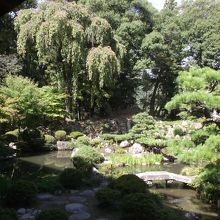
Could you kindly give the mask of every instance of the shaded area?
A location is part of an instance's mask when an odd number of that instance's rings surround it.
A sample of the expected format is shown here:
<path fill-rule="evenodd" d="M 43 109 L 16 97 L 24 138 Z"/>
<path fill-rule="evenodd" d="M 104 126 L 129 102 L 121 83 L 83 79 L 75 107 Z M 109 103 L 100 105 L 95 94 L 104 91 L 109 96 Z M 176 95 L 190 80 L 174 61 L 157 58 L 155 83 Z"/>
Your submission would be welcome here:
<path fill-rule="evenodd" d="M 2 16 L 7 13 L 11 11 L 13 9 L 19 5 L 23 2 L 25 1 L 23 0 L 1 0 L 0 5 L 0 16 Z"/>

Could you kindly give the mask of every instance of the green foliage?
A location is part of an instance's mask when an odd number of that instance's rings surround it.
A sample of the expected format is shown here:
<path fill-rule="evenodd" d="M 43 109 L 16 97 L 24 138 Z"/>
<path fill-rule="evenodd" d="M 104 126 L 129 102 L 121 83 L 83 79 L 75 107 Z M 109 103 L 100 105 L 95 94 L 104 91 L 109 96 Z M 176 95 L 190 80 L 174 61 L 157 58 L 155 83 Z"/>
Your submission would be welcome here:
<path fill-rule="evenodd" d="M 106 134 L 108 133 L 100 135 L 100 139 L 101 138 L 105 140 L 112 140 L 117 143 L 125 140 L 132 140 L 134 135 L 130 133 L 122 134 Z"/>
<path fill-rule="evenodd" d="M 41 212 L 36 218 L 36 220 L 50 220 L 48 219 L 53 220 L 68 220 L 68 215 L 63 209 L 55 208 L 49 208 L 51 209 L 46 209 Z"/>
<path fill-rule="evenodd" d="M 180 73 L 177 79 L 177 82 L 179 86 L 179 94 L 175 95 L 170 102 L 166 103 L 166 109 L 169 111 L 176 109 L 184 110 L 189 111 L 198 111 L 202 108 L 209 110 L 209 111 L 215 108 L 219 109 L 220 97 L 218 94 L 219 88 L 218 83 L 220 79 L 218 71 L 207 68 L 192 68 L 188 71 L 184 71 Z"/>
<path fill-rule="evenodd" d="M 201 170 L 201 171 L 199 175 L 194 182 L 194 186 L 197 187 L 198 195 L 199 193 L 200 198 L 207 202 L 212 201 L 216 203 L 220 198 L 220 165 L 217 163 L 211 163 L 207 165 Z"/>
<path fill-rule="evenodd" d="M 212 150 L 214 151 L 212 152 L 220 152 L 220 136 L 211 135 L 205 142 L 205 145 Z"/>
<path fill-rule="evenodd" d="M 183 136 L 186 134 L 182 128 L 181 127 L 178 127 L 174 128 L 174 132 L 173 130 L 175 137 L 176 135 Z"/>
<path fill-rule="evenodd" d="M 200 130 L 197 130 L 191 133 L 191 139 L 196 145 L 203 144 L 204 144 L 207 139 L 208 139 L 210 135 L 207 131 L 199 129 Z"/>
<path fill-rule="evenodd" d="M 78 187 L 82 184 L 82 174 L 79 170 L 71 168 L 67 168 L 63 170 L 59 176 L 59 181 L 61 185 L 65 188 L 70 189 L 74 189 Z"/>
<path fill-rule="evenodd" d="M 76 152 L 73 158 L 73 163 L 77 165 L 80 161 L 83 161 L 88 164 L 101 163 L 104 161 L 104 157 L 97 151 L 90 146 L 86 146 L 86 145 L 84 146 L 79 148 Z"/>
<path fill-rule="evenodd" d="M 8 190 L 6 197 L 6 202 L 9 206 L 18 207 L 31 205 L 32 202 L 34 197 L 37 192 L 37 189 L 35 185 L 31 182 L 23 180 L 19 180 L 19 181 L 12 183 L 12 184 Z"/>
<path fill-rule="evenodd" d="M 156 196 L 153 196 L 149 193 L 133 193 L 128 195 L 127 195 L 123 198 L 122 205 L 121 204 L 123 218 L 121 219 L 137 220 L 135 219 L 141 220 L 145 220 L 160 219 L 160 212 L 162 208 L 162 204 L 160 202 L 158 198 L 156 200 Z"/>
<path fill-rule="evenodd" d="M 67 135 L 66 131 L 62 130 L 57 130 L 59 131 L 56 131 L 54 135 L 56 139 L 57 140 L 61 140 L 59 141 L 64 140 L 66 139 L 66 133 Z"/>
<path fill-rule="evenodd" d="M 98 201 L 100 207 L 108 208 L 110 207 L 114 207 L 114 205 L 118 202 L 116 201 L 120 200 L 121 195 L 120 191 L 109 188 L 103 188 L 105 189 L 100 189 L 100 190 L 96 192 L 96 197 Z"/>
<path fill-rule="evenodd" d="M 120 176 L 120 177 L 114 180 L 113 181 L 110 186 L 113 189 L 119 190 L 123 195 L 135 193 L 145 193 L 146 191 L 146 186 L 147 188 L 145 181 L 141 179 L 135 175 L 131 174 L 127 174 L 127 175 Z"/>
<path fill-rule="evenodd" d="M 45 176 L 41 178 L 37 181 L 37 187 L 39 192 L 48 192 L 53 193 L 57 191 L 57 190 L 61 190 L 62 188 L 62 187 L 58 180 L 57 176 L 47 175 L 49 176 Z"/>
<path fill-rule="evenodd" d="M 147 137 L 148 138 L 141 137 L 143 138 L 138 138 L 136 141 L 137 143 L 144 144 L 145 147 L 150 148 L 156 147 L 161 148 L 163 148 L 167 146 L 167 142 L 166 140 L 156 139 L 149 138 Z"/>
<path fill-rule="evenodd" d="M 201 168 L 199 167 L 193 167 L 189 166 L 188 168 L 187 166 L 185 167 L 181 170 L 181 174 L 187 176 L 193 176 L 198 175 L 199 171 L 200 173 Z"/>
<path fill-rule="evenodd" d="M 137 115 L 133 116 L 132 121 L 133 119 L 134 125 L 130 130 L 129 133 L 140 134 L 147 130 L 153 129 L 154 127 L 155 122 L 152 116 L 151 117 L 148 113 L 144 112 L 142 113 L 138 113 Z"/>
<path fill-rule="evenodd" d="M 81 132 L 78 131 L 74 131 L 70 133 L 70 137 L 76 139 L 79 137 L 85 135 Z"/>
<path fill-rule="evenodd" d="M 0 208 L 0 219 L 9 220 L 18 220 L 18 217 L 16 211 L 12 209 L 4 208 L 6 209 Z"/>
<path fill-rule="evenodd" d="M 85 136 L 81 136 L 77 138 L 77 142 L 79 142 L 86 145 L 90 145 L 91 141 L 91 139 L 89 137 Z"/>
<path fill-rule="evenodd" d="M 0 176 L 0 200 L 4 200 L 7 194 L 9 188 L 11 184 L 11 182 L 8 178 L 4 176 Z"/>
<path fill-rule="evenodd" d="M 21 132 L 20 136 L 24 142 L 26 142 L 30 147 L 30 149 L 37 150 L 38 150 L 42 147 L 44 146 L 45 140 L 43 135 L 42 135 L 40 130 L 36 129 L 26 129 Z"/>
<path fill-rule="evenodd" d="M 47 144 L 54 144 L 55 142 L 55 138 L 51 135 L 46 135 L 48 134 L 44 135 L 46 143 Z"/>

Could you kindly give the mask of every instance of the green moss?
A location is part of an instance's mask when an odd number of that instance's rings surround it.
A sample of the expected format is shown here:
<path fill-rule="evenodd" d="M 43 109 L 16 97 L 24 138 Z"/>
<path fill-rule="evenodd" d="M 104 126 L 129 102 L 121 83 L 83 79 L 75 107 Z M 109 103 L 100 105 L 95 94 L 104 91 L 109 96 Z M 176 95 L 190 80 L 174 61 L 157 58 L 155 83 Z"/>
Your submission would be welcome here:
<path fill-rule="evenodd" d="M 66 139 L 66 135 L 67 135 L 66 131 L 62 130 L 59 130 L 55 132 L 55 137 L 56 139 L 61 141 Z"/>

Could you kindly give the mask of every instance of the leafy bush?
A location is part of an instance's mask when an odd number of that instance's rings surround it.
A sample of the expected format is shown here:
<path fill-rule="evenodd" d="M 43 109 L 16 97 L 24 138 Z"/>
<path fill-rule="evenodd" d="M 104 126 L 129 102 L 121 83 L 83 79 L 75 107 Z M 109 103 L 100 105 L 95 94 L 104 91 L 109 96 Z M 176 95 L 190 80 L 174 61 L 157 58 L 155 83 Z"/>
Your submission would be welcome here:
<path fill-rule="evenodd" d="M 211 135 L 205 142 L 205 145 L 211 149 L 215 152 L 220 152 L 220 136 Z"/>
<path fill-rule="evenodd" d="M 79 142 L 86 145 L 90 145 L 91 141 L 91 139 L 89 137 L 85 136 L 81 136 L 77 138 L 77 142 Z"/>
<path fill-rule="evenodd" d="M 44 138 L 41 133 L 40 130 L 36 129 L 27 129 L 23 130 L 21 134 L 20 135 L 20 136 L 24 142 L 25 142 L 33 149 L 38 149 L 43 146 L 44 146 L 45 141 Z"/>
<path fill-rule="evenodd" d="M 200 172 L 201 168 L 199 167 L 185 167 L 181 170 L 181 174 L 183 175 L 190 176 L 194 176 L 198 174 Z"/>
<path fill-rule="evenodd" d="M 45 140 L 47 144 L 54 144 L 55 142 L 55 138 L 51 135 L 47 135 L 46 133 L 45 138 Z"/>
<path fill-rule="evenodd" d="M 55 132 L 55 136 L 56 140 L 57 140 L 61 141 L 66 139 L 66 131 L 62 130 L 59 130 Z"/>
<path fill-rule="evenodd" d="M 212 201 L 216 203 L 220 198 L 220 164 L 216 163 L 211 163 L 207 165 L 202 169 L 200 173 L 196 179 L 193 184 L 197 189 L 199 196 L 202 200 L 207 201 L 207 202 Z"/>
<path fill-rule="evenodd" d="M 17 128 L 16 130 L 6 132 L 4 136 L 3 134 L 3 138 L 6 142 L 10 143 L 11 142 L 16 142 L 17 141 L 19 136 L 19 132 Z"/>
<path fill-rule="evenodd" d="M 22 180 L 19 180 L 11 185 L 8 190 L 8 192 L 6 196 L 6 203 L 11 206 L 26 206 L 30 205 L 37 191 L 37 189 L 35 185 L 31 182 Z"/>
<path fill-rule="evenodd" d="M 93 148 L 89 146 L 84 145 L 86 146 L 79 148 L 74 157 L 73 156 L 73 160 L 74 164 L 76 164 L 78 160 L 77 158 L 81 158 L 81 160 L 83 160 L 87 163 L 89 164 L 100 163 L 104 161 L 104 157 L 98 152 Z"/>
<path fill-rule="evenodd" d="M 149 220 L 156 219 L 160 220 L 160 213 L 162 206 L 158 198 L 156 200 L 156 196 L 153 196 L 149 193 L 135 193 L 127 195 L 126 195 L 123 200 L 121 206 L 123 219 L 125 220 L 129 219 L 130 220 Z"/>
<path fill-rule="evenodd" d="M 59 181 L 64 188 L 70 189 L 74 189 L 80 186 L 82 182 L 82 173 L 77 169 L 69 168 L 67 168 L 63 170 L 59 176 Z"/>
<path fill-rule="evenodd" d="M 105 140 L 111 140 L 115 142 L 120 142 L 126 140 L 132 140 L 133 138 L 133 134 L 129 133 L 125 134 L 104 134 L 100 135 L 101 138 Z"/>
<path fill-rule="evenodd" d="M 174 128 L 174 132 L 173 130 L 175 137 L 176 135 L 183 136 L 186 134 L 182 128 L 178 127 Z"/>
<path fill-rule="evenodd" d="M 82 136 L 85 135 L 81 132 L 77 131 L 72 131 L 74 132 L 71 132 L 69 136 L 72 138 L 77 139 L 77 138 Z"/>
<path fill-rule="evenodd" d="M 103 189 L 99 189 L 101 190 L 97 191 L 96 195 L 97 201 L 98 199 L 99 206 L 104 207 L 113 207 L 117 202 L 120 198 L 121 194 L 120 191 L 109 188 L 105 188 Z"/>
<path fill-rule="evenodd" d="M 197 145 L 202 144 L 204 144 L 207 139 L 208 139 L 210 135 L 207 131 L 199 129 L 200 130 L 197 130 L 193 132 L 192 132 L 191 136 L 191 140 Z"/>
<path fill-rule="evenodd" d="M 12 209 L 4 209 L 0 208 L 0 219 L 5 220 L 18 220 L 18 217 L 16 211 Z"/>
<path fill-rule="evenodd" d="M 4 200 L 7 194 L 9 188 L 11 184 L 11 182 L 8 178 L 4 176 L 0 176 L 0 200 Z"/>
<path fill-rule="evenodd" d="M 167 146 L 167 141 L 159 139 L 154 139 L 143 137 L 142 138 L 138 138 L 136 141 L 137 143 L 144 144 L 148 149 L 148 147 L 150 148 L 155 147 L 159 148 L 163 148 Z"/>
<path fill-rule="evenodd" d="M 36 217 L 36 220 L 68 220 L 68 215 L 63 209 L 55 208 L 52 208 L 44 210 Z"/>
<path fill-rule="evenodd" d="M 132 174 L 129 174 L 121 176 L 115 180 L 111 183 L 111 188 L 119 190 L 122 194 L 139 193 L 145 193 L 146 191 L 146 183 L 141 179 L 135 175 Z"/>
<path fill-rule="evenodd" d="M 46 176 L 38 180 L 37 185 L 39 193 L 40 192 L 48 192 L 53 193 L 58 190 L 61 190 L 62 188 L 61 184 L 59 183 L 58 178 L 57 176 Z"/>

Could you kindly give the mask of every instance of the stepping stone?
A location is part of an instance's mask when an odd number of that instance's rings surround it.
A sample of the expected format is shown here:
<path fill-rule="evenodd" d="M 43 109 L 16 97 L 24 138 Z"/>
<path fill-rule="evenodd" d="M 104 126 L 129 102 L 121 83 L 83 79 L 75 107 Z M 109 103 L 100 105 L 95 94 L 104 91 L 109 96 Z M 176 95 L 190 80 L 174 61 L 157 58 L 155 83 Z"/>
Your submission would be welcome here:
<path fill-rule="evenodd" d="M 68 212 L 77 214 L 75 213 L 81 213 L 86 212 L 88 211 L 88 207 L 83 204 L 79 203 L 70 203 L 72 204 L 68 204 L 65 206 L 65 210 Z"/>
<path fill-rule="evenodd" d="M 68 220 L 84 220 L 89 219 L 91 215 L 89 213 L 85 212 L 81 212 L 81 213 L 72 214 L 71 217 L 70 215 Z"/>
<path fill-rule="evenodd" d="M 70 198 L 69 196 L 69 201 L 75 203 L 83 203 L 87 202 L 87 199 L 85 197 L 79 196 L 71 196 Z"/>
<path fill-rule="evenodd" d="M 37 194 L 36 198 L 39 200 L 44 201 L 52 201 L 56 199 L 57 198 L 53 195 L 49 193 L 39 193 L 41 194 Z"/>
<path fill-rule="evenodd" d="M 90 198 L 96 197 L 95 196 L 95 192 L 92 190 L 86 190 L 82 192 L 81 191 L 80 196 L 84 196 Z"/>

